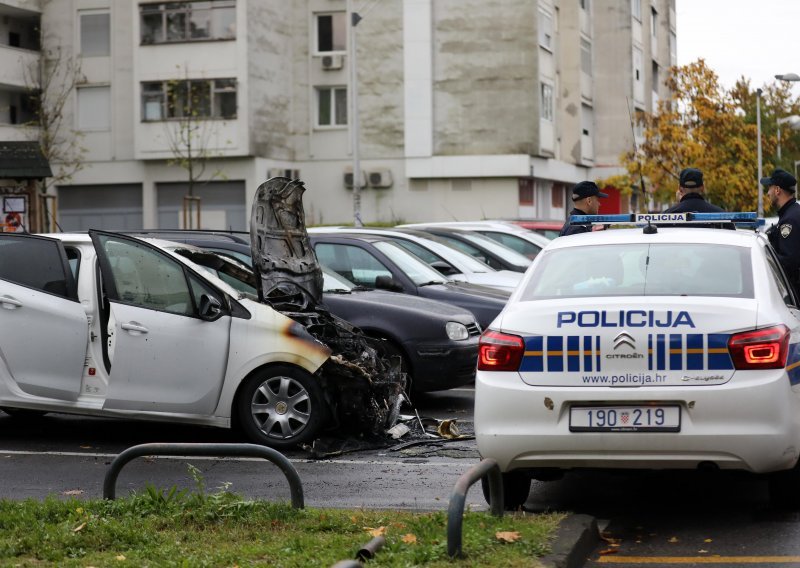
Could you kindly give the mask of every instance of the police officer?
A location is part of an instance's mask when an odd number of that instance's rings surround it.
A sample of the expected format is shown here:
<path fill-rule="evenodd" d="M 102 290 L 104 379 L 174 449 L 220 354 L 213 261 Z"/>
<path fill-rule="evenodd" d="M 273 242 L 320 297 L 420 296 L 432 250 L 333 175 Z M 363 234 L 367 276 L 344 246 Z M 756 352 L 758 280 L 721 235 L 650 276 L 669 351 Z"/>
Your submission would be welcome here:
<path fill-rule="evenodd" d="M 724 210 L 719 207 L 709 203 L 705 200 L 702 194 L 704 190 L 703 175 L 702 171 L 696 168 L 685 168 L 680 172 L 679 181 L 679 188 L 675 194 L 679 202 L 665 210 L 664 213 L 703 212 L 723 212 Z"/>
<path fill-rule="evenodd" d="M 794 176 L 782 169 L 775 169 L 769 177 L 762 178 L 760 182 L 767 190 L 767 195 L 773 206 L 778 212 L 778 222 L 768 233 L 769 240 L 776 252 L 786 274 L 797 292 L 800 287 L 800 235 L 800 205 L 795 198 L 797 181 Z"/>
<path fill-rule="evenodd" d="M 570 215 L 597 215 L 599 210 L 600 204 L 599 198 L 606 198 L 608 195 L 600 191 L 598 186 L 593 181 L 583 181 L 576 184 L 572 190 L 572 199 L 574 203 L 574 208 L 570 211 Z M 591 223 L 584 223 L 571 225 L 568 220 L 562 228 L 559 236 L 562 236 L 593 231 Z"/>

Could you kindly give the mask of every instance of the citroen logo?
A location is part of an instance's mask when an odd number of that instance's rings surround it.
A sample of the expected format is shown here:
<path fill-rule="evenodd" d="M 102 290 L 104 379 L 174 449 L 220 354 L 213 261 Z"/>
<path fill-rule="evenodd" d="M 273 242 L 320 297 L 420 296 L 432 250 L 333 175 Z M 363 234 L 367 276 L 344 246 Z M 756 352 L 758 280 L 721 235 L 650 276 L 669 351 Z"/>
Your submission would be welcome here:
<path fill-rule="evenodd" d="M 614 345 L 613 349 L 615 350 L 624 345 L 631 347 L 632 349 L 636 349 L 635 343 L 635 339 L 630 334 L 625 331 L 621 331 L 614 339 Z"/>

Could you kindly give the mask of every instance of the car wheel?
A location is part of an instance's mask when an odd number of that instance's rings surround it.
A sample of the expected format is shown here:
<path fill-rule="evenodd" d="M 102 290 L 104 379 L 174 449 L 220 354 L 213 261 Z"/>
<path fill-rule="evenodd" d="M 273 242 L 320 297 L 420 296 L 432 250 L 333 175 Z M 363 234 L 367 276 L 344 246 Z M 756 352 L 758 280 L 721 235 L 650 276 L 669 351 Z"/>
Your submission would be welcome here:
<path fill-rule="evenodd" d="M 0 410 L 17 419 L 24 420 L 31 420 L 40 418 L 47 414 L 47 411 L 7 407 L 2 407 Z"/>
<path fill-rule="evenodd" d="M 795 511 L 800 510 L 800 469 L 797 464 L 792 469 L 773 473 L 769 475 L 769 492 L 770 502 L 773 508 L 785 510 L 791 510 Z"/>
<path fill-rule="evenodd" d="M 504 509 L 510 511 L 519 509 L 527 500 L 530 494 L 531 480 L 530 476 L 524 471 L 516 470 L 501 474 L 502 478 L 504 499 Z M 483 476 L 481 480 L 482 491 L 487 504 L 490 504 L 490 498 L 488 476 Z"/>
<path fill-rule="evenodd" d="M 284 365 L 276 365 L 261 370 L 247 380 L 240 390 L 236 403 L 236 412 L 239 424 L 247 437 L 253 442 L 276 448 L 289 448 L 313 439 L 323 424 L 326 413 L 322 390 L 316 379 L 304 370 Z"/>

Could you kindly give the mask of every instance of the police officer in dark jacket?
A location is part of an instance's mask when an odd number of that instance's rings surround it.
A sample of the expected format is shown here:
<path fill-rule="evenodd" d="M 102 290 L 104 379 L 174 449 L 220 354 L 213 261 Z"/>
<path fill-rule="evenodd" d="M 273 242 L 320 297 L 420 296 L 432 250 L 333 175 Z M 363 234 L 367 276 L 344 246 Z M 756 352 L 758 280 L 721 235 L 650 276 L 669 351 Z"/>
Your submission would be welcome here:
<path fill-rule="evenodd" d="M 760 182 L 767 190 L 767 195 L 773 206 L 778 212 L 778 222 L 768 233 L 769 240 L 776 252 L 786 274 L 797 292 L 800 287 L 800 235 L 800 205 L 795 198 L 797 181 L 794 176 L 782 169 L 775 169 L 769 177 L 762 178 Z"/>
<path fill-rule="evenodd" d="M 574 208 L 570 211 L 570 215 L 597 215 L 599 210 L 600 204 L 599 198 L 606 198 L 608 195 L 600 191 L 598 186 L 592 181 L 583 181 L 576 184 L 572 190 L 572 199 L 574 203 Z M 591 223 L 584 223 L 572 225 L 568 221 L 564 225 L 559 236 L 562 236 L 593 231 Z"/>
<path fill-rule="evenodd" d="M 680 172 L 679 181 L 679 188 L 676 193 L 679 202 L 664 211 L 664 213 L 704 212 L 725 212 L 719 207 L 711 204 L 706 201 L 701 193 L 704 191 L 703 174 L 701 170 L 694 168 L 685 168 Z"/>

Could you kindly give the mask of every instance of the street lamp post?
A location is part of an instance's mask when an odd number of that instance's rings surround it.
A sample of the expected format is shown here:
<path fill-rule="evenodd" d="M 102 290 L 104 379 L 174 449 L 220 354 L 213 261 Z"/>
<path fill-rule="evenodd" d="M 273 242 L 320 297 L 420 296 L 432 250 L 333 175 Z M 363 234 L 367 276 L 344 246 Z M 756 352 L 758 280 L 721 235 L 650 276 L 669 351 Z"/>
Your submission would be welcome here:
<path fill-rule="evenodd" d="M 780 125 L 788 123 L 791 130 L 796 130 L 800 129 L 800 116 L 793 115 L 791 116 L 785 117 L 777 119 L 777 158 L 780 163 L 781 159 L 781 130 Z"/>
<path fill-rule="evenodd" d="M 363 227 L 361 216 L 361 180 L 359 146 L 358 82 L 357 65 L 357 54 L 356 27 L 362 18 L 352 7 L 352 0 L 347 0 L 346 10 L 348 17 L 349 35 L 349 68 L 350 88 L 348 94 L 350 101 L 350 116 L 352 143 L 352 151 L 353 209 L 354 227 Z"/>
<path fill-rule="evenodd" d="M 757 96 L 756 98 L 757 124 L 757 153 L 758 175 L 758 197 L 757 214 L 759 218 L 763 218 L 763 192 L 760 185 L 760 181 L 762 178 L 762 154 L 761 131 L 761 117 L 760 104 L 762 89 L 758 88 L 756 92 Z"/>

